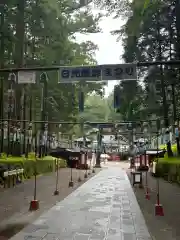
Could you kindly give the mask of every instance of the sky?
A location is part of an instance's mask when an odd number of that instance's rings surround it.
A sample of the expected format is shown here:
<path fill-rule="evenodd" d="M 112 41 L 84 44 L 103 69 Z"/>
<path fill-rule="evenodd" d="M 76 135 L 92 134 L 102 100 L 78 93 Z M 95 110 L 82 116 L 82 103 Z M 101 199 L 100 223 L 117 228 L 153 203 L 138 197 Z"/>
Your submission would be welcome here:
<path fill-rule="evenodd" d="M 76 38 L 78 42 L 84 41 L 88 40 L 93 42 L 98 45 L 99 50 L 97 51 L 96 52 L 96 59 L 99 65 L 100 64 L 115 64 L 122 63 L 121 54 L 122 56 L 123 50 L 122 43 L 121 41 L 117 42 L 117 36 L 113 36 L 111 33 L 112 29 L 113 30 L 121 29 L 120 28 L 124 23 L 121 18 L 115 19 L 114 20 L 112 16 L 108 17 L 104 17 L 101 21 L 99 25 L 102 30 L 102 32 L 101 33 L 87 34 L 86 35 L 80 34 L 77 35 Z M 117 81 L 109 81 L 107 87 L 105 87 L 105 96 L 108 96 L 112 91 L 116 82 Z M 98 10 L 93 10 L 94 15 Z"/>

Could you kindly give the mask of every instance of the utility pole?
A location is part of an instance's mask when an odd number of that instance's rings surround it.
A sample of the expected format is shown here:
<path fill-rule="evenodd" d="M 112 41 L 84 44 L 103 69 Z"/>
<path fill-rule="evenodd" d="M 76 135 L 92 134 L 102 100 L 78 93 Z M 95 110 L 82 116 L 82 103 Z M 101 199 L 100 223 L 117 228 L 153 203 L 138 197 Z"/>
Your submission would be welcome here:
<path fill-rule="evenodd" d="M 19 0 L 17 4 L 16 23 L 16 32 L 15 57 L 15 63 L 16 67 L 23 67 L 24 65 L 24 46 L 25 26 L 25 12 L 26 0 Z M 20 105 L 22 94 L 22 89 L 21 85 L 18 84 L 18 80 L 15 87 L 16 110 L 16 118 L 17 122 L 14 127 L 15 129 L 19 128 L 18 123 L 22 116 L 24 117 L 21 110 L 21 103 Z M 20 153 L 21 151 L 21 143 L 16 140 L 16 151 Z M 23 132 L 23 135 L 25 138 L 25 134 L 24 130 L 25 124 L 21 124 L 20 122 L 20 130 L 21 134 Z M 25 143 L 23 140 L 23 153 L 25 153 L 24 149 L 25 147 Z M 24 108 L 26 107 L 24 106 L 23 106 Z"/>

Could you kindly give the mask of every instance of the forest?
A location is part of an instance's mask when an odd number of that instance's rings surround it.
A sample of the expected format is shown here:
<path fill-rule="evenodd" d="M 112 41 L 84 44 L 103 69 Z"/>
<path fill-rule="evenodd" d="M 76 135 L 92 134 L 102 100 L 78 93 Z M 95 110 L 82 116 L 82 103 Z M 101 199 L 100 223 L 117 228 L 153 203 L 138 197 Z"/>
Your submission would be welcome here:
<path fill-rule="evenodd" d="M 95 33 L 100 31 L 98 24 L 101 18 L 101 14 L 94 16 L 90 7 L 81 5 L 81 3 L 74 1 L 39 0 L 33 1 L 24 0 L 16 1 L 12 0 L 7 3 L 0 6 L 1 18 L 1 33 L 0 62 L 1 68 L 13 68 L 30 67 L 74 65 L 89 65 L 96 64 L 95 53 L 97 46 L 93 43 L 89 41 L 80 43 L 76 42 L 75 33 Z M 35 120 L 37 121 L 42 119 L 41 112 L 41 100 L 42 83 L 40 79 L 41 71 L 36 72 L 36 84 L 10 84 L 9 73 L 5 73 L 1 74 L 1 94 L 0 98 L 1 106 L 1 119 L 7 119 L 9 112 L 9 105 L 11 105 L 11 116 L 17 120 L 26 119 L 30 121 Z M 77 93 L 80 86 L 69 84 L 58 84 L 58 75 L 57 71 L 47 71 L 47 81 L 46 114 L 49 121 L 75 121 L 78 115 L 77 97 Z M 83 89 L 86 95 L 94 91 L 101 94 L 102 88 L 102 84 L 85 83 Z M 12 87 L 14 92 L 10 104 L 9 101 L 8 90 Z M 69 125 L 70 131 L 73 127 Z M 55 128 L 54 124 L 51 128 Z M 27 128 L 26 123 L 24 128 Z"/>
<path fill-rule="evenodd" d="M 23 0 L 18 1 L 12 0 L 7 3 L 1 5 L 1 49 L 0 60 L 1 68 L 65 65 L 90 65 L 97 64 L 95 54 L 98 47 L 93 42 L 89 41 L 78 43 L 75 36 L 76 33 L 96 33 L 100 31 L 99 24 L 103 14 L 94 15 L 92 11 L 92 3 L 100 9 L 106 9 L 107 14 L 113 14 L 115 18 L 122 18 L 127 20 L 123 27 L 112 32 L 123 44 L 124 50 L 122 57 L 122 62 L 144 62 L 160 60 L 180 60 L 180 11 L 179 2 L 174 0 L 156 1 L 144 1 L 138 0 L 130 2 L 127 0 L 117 1 L 90 1 L 90 4 L 86 1 L 75 1 L 37 0 L 33 1 Z M 118 84 L 121 106 L 117 113 L 113 108 L 113 92 L 108 98 L 104 98 L 104 83 L 84 83 L 83 90 L 85 94 L 85 108 L 84 113 L 79 114 L 78 105 L 78 92 L 81 86 L 78 84 L 58 84 L 58 75 L 57 71 L 53 71 L 47 72 L 48 78 L 48 88 L 47 95 L 46 112 L 48 116 L 48 121 L 76 121 L 81 118 L 85 120 L 89 118 L 96 121 L 104 119 L 109 120 L 126 120 L 155 119 L 157 116 L 169 124 L 173 124 L 178 118 L 179 108 L 179 102 L 178 95 L 180 88 L 178 83 L 179 75 L 179 68 L 167 66 L 162 68 L 156 67 L 144 67 L 138 68 L 138 81 L 123 81 Z M 41 91 L 42 85 L 40 79 L 41 72 L 37 72 L 36 84 L 32 84 L 22 85 L 14 84 L 16 103 L 12 104 L 13 116 L 17 119 L 22 119 L 24 110 L 25 119 L 33 120 L 37 120 L 42 118 L 41 114 Z M 6 119 L 8 115 L 8 76 L 6 72 L 1 75 L 1 118 Z M 70 125 L 63 130 L 73 133 L 78 131 L 77 127 Z M 94 104 L 98 98 L 99 105 Z M 163 79 L 163 89 L 162 86 L 162 77 Z"/>
<path fill-rule="evenodd" d="M 114 14 L 115 18 L 122 18 L 127 20 L 124 26 L 112 32 L 117 37 L 117 41 L 121 40 L 123 44 L 124 50 L 122 57 L 122 61 L 127 62 L 144 62 L 176 60 L 180 60 L 180 5 L 179 1 L 173 1 L 169 0 L 163 1 L 142 1 L 138 0 L 130 2 L 125 0 L 117 2 L 116 1 L 97 1 L 98 6 L 107 9 L 109 14 Z M 162 126 L 174 125 L 179 118 L 179 96 L 180 87 L 178 82 L 179 78 L 179 66 L 173 66 L 168 66 L 138 67 L 138 81 L 122 81 L 118 86 L 121 105 L 119 111 L 118 119 L 127 120 L 148 120 L 160 117 Z M 111 107 L 111 118 L 118 118 Z M 109 101 L 112 101 L 113 97 L 109 95 Z M 108 106 L 113 106 L 113 104 L 108 104 Z"/>
<path fill-rule="evenodd" d="M 112 32 L 119 39 L 123 40 L 124 53 L 122 57 L 125 62 L 144 62 L 176 60 L 180 59 L 180 2 L 175 0 L 157 1 L 142 1 L 138 0 L 130 2 L 125 0 L 117 3 L 113 1 L 106 1 L 98 2 L 101 6 L 106 8 L 110 14 L 114 13 L 116 17 L 121 17 L 128 20 L 123 27 Z M 122 98 L 120 112 L 122 118 L 131 120 L 136 119 L 154 119 L 158 117 L 167 122 L 165 125 L 173 124 L 179 117 L 179 100 L 178 95 L 180 89 L 178 81 L 179 79 L 179 66 L 163 66 L 162 68 L 154 66 L 152 67 L 142 67 L 138 68 L 139 79 L 137 82 L 133 81 L 129 82 L 125 81 L 120 83 L 120 97 Z"/>

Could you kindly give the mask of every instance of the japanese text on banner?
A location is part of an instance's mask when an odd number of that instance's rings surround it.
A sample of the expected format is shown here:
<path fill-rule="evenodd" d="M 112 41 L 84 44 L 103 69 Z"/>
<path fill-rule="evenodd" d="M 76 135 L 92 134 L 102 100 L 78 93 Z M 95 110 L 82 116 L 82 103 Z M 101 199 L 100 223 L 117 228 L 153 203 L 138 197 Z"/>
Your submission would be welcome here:
<path fill-rule="evenodd" d="M 135 80 L 137 79 L 136 66 L 135 64 L 118 64 L 116 65 L 109 65 L 89 66 L 69 67 L 61 67 L 60 70 L 60 78 L 59 82 L 63 81 L 72 82 L 84 80 L 88 81 L 117 80 Z"/>

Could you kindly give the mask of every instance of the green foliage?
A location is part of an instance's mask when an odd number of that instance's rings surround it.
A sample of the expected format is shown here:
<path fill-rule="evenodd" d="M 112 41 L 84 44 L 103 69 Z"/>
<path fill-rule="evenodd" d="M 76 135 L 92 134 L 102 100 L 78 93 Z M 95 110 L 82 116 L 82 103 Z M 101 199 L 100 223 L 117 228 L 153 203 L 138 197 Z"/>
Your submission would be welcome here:
<path fill-rule="evenodd" d="M 36 160 L 23 160 L 23 158 L 19 159 L 12 158 L 10 159 L 6 159 L 6 161 L 1 159 L 0 160 L 0 164 L 2 164 L 7 166 L 10 168 L 16 167 L 17 169 L 19 168 L 23 168 L 24 170 L 24 178 L 27 179 L 33 177 L 35 172 L 39 175 L 39 174 L 43 174 L 55 171 L 55 160 L 53 159 L 49 159 L 43 160 L 39 159 L 35 161 Z M 67 166 L 66 161 L 59 158 L 58 163 L 59 168 L 63 168 Z"/>
<path fill-rule="evenodd" d="M 180 27 L 180 6 L 178 1 L 174 1 L 168 0 L 164 1 L 134 0 L 126 7 L 126 12 L 129 12 L 129 16 L 127 13 L 127 21 L 121 29 L 114 30 L 113 34 L 117 35 L 118 39 L 122 39 L 125 50 L 123 56 L 125 62 L 132 62 L 136 61 L 145 62 L 158 60 L 162 60 L 166 61 L 168 59 L 174 60 L 180 59 L 180 46 L 179 42 L 180 37 L 179 33 Z M 156 91 L 157 87 L 156 81 L 164 78 L 164 81 L 168 84 L 178 81 L 179 72 L 175 69 L 171 69 L 167 66 L 162 73 L 158 67 L 148 68 L 142 67 L 139 70 L 139 78 L 143 80 L 144 84 L 142 89 L 141 100 L 143 103 L 140 108 L 143 109 L 143 115 L 148 117 L 148 120 L 154 114 L 161 117 L 163 116 L 162 99 L 162 90 L 160 85 L 160 91 Z M 135 89 L 135 86 L 130 82 L 126 84 L 128 90 Z M 175 93 L 179 93 L 180 89 L 178 84 L 175 87 Z M 172 109 L 168 108 L 169 117 L 172 118 Z M 177 109 L 179 112 L 179 100 L 177 97 L 176 100 Z M 128 95 L 132 96 L 139 95 L 134 92 L 132 95 L 130 90 Z M 167 106 L 171 105 L 168 101 Z M 126 0 L 122 1 L 126 4 Z M 154 85 L 153 89 L 150 85 Z"/>
<path fill-rule="evenodd" d="M 143 101 L 143 96 L 144 98 L 143 92 L 141 86 L 140 86 L 136 83 L 138 82 L 132 83 L 132 80 L 131 83 L 121 83 L 120 85 L 119 92 L 121 100 L 121 105 L 118 113 L 114 108 L 114 93 L 112 92 L 108 97 L 104 97 L 96 94 L 89 95 L 86 99 L 85 104 L 85 108 L 83 113 L 81 113 L 80 117 L 81 121 L 86 122 L 111 122 L 123 120 L 138 120 L 143 117 L 143 109 L 141 108 Z M 76 131 L 80 133 L 77 135 L 81 135 L 83 133 L 79 130 Z M 90 127 L 85 130 L 90 130 Z"/>
<path fill-rule="evenodd" d="M 135 81 L 126 81 L 124 82 L 122 81 L 119 86 L 120 106 L 118 113 L 115 111 L 113 105 L 114 93 L 111 94 L 108 99 L 110 110 L 109 118 L 112 120 L 126 120 L 124 121 L 131 120 L 138 120 L 143 118 L 143 120 L 145 116 L 144 109 L 144 103 L 143 105 L 144 99 L 144 94 L 142 86 L 141 86 Z"/>
<path fill-rule="evenodd" d="M 109 108 L 108 121 L 120 121 L 122 118 L 121 112 L 122 114 L 121 110 L 120 113 L 119 112 L 118 114 L 114 108 L 114 94 L 113 92 L 108 96 L 107 100 L 107 104 Z"/>
<path fill-rule="evenodd" d="M 157 177 L 161 177 L 165 179 L 166 180 L 180 184 L 180 159 L 178 158 L 169 158 L 168 160 L 160 159 L 157 165 L 156 170 L 156 175 Z"/>
<path fill-rule="evenodd" d="M 101 97 L 101 96 L 93 94 L 93 95 L 88 96 L 85 103 L 85 109 L 83 113 L 82 113 L 80 117 L 86 122 L 87 121 L 95 122 L 100 121 L 105 121 L 108 119 L 109 111 L 108 105 L 106 99 Z"/>
<path fill-rule="evenodd" d="M 163 158 L 160 158 L 156 159 L 153 161 L 157 162 L 156 168 L 156 172 L 155 176 L 159 177 L 163 177 L 165 179 L 169 181 L 175 182 L 179 184 L 180 184 L 180 158 L 177 156 L 174 155 L 177 155 L 177 145 L 175 144 L 172 145 L 172 149 L 174 156 L 174 157 L 168 157 L 167 153 L 166 152 Z M 166 145 L 160 145 L 160 149 L 166 149 Z"/>
<path fill-rule="evenodd" d="M 94 33 L 100 31 L 98 24 L 102 15 L 94 15 L 91 10 L 86 7 L 81 7 L 77 1 L 61 0 L 63 1 L 47 0 L 36 0 L 34 1 L 20 0 L 17 5 L 16 1 L 8 1 L 4 9 L 0 9 L 1 13 L 4 14 L 4 23 L 3 32 L 4 40 L 3 47 L 1 47 L 0 62 L 3 67 L 9 68 L 17 66 L 40 66 L 63 65 L 89 65 L 96 64 L 95 55 L 96 45 L 89 41 L 80 43 L 76 43 L 76 33 Z M 64 84 L 58 84 L 58 71 L 51 71 L 47 73 L 49 79 L 48 84 L 47 111 L 49 121 L 70 120 L 76 120 L 78 112 L 77 109 L 77 97 L 78 85 Z M 39 81 L 39 77 L 41 73 L 37 73 L 37 84 L 33 86 L 27 86 L 26 91 L 27 95 L 32 97 L 33 113 L 32 115 L 34 120 L 41 120 L 41 91 L 42 85 Z M 16 93 L 17 107 L 16 111 L 17 117 L 21 116 L 20 102 L 22 86 L 18 86 Z M 94 84 L 88 83 L 86 87 L 86 95 L 94 90 L 99 92 L 102 88 L 102 84 Z M 7 101 L 7 81 L 5 81 L 4 92 L 4 100 Z M 72 106 L 71 95 L 76 93 L 75 108 Z M 27 99 L 27 106 L 26 117 L 29 118 L 30 112 L 28 108 L 30 103 L 29 97 Z M 4 118 L 7 118 L 6 106 L 4 106 Z M 57 126 L 51 126 L 53 131 Z M 8 75 L 4 75 L 6 80 Z M 35 127 L 39 128 L 39 124 Z"/>

